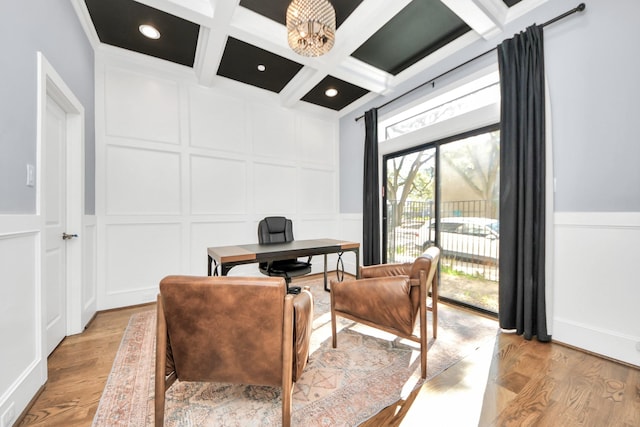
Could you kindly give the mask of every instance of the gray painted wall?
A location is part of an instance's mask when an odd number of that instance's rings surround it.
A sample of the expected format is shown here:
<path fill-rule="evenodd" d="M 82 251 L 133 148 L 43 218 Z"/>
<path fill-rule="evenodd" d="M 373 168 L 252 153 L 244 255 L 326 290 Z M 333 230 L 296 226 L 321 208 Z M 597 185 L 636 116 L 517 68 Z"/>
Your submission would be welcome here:
<path fill-rule="evenodd" d="M 85 213 L 94 214 L 95 203 L 94 73 L 94 58 L 92 49 L 69 0 L 30 0 L 26 1 L 0 0 L 0 16 L 2 20 L 0 27 L 0 119 L 0 214 L 36 214 L 36 188 L 26 186 L 26 164 L 36 165 L 37 53 L 40 50 L 85 108 Z"/>
<path fill-rule="evenodd" d="M 639 36 L 636 18 L 640 13 L 640 2 L 633 0 L 617 0 L 614 6 L 603 0 L 588 1 L 586 10 L 545 28 L 545 63 L 550 94 L 556 183 L 555 210 L 569 212 L 640 212 L 640 147 L 635 120 L 640 116 L 640 104 L 637 99 L 640 94 L 640 57 L 633 52 L 632 45 Z M 401 91 L 387 98 L 381 97 L 353 113 L 343 117 L 340 123 L 340 213 L 362 213 L 362 195 L 364 120 L 355 123 L 354 119 L 368 109 L 381 105 L 401 93 Z M 509 24 L 501 36 L 489 41 L 481 41 L 452 57 L 420 79 L 413 80 L 405 90 L 415 86 L 497 45 L 504 39 L 534 23 L 542 23 L 576 6 L 579 2 L 571 3 L 564 0 L 551 0 L 528 15 Z M 402 99 L 379 111 L 379 115 L 406 102 L 429 89 L 424 89 L 406 99 Z"/>

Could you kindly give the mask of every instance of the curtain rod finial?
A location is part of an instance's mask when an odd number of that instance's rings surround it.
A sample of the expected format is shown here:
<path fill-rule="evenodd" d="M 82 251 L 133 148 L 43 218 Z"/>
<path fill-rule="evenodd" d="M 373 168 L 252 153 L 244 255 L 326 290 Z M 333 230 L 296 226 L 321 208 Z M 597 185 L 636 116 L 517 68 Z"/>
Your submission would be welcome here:
<path fill-rule="evenodd" d="M 585 3 L 581 3 L 577 6 L 576 10 L 582 12 L 580 11 L 584 11 L 586 7 Z"/>

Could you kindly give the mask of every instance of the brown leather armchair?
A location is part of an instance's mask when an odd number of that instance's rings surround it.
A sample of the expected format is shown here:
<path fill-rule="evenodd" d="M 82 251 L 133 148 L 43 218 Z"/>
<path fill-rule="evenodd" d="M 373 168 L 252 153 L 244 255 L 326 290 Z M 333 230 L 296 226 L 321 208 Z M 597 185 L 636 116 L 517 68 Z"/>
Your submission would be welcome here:
<path fill-rule="evenodd" d="M 439 248 L 432 246 L 412 263 L 375 265 L 361 268 L 359 280 L 331 281 L 331 312 L 333 347 L 337 347 L 336 316 L 340 316 L 393 334 L 413 341 L 420 344 L 422 378 L 426 378 L 427 364 L 427 327 L 426 322 L 427 296 L 430 289 L 432 294 L 433 336 L 437 338 L 437 317 L 438 277 L 436 273 L 440 254 Z M 420 334 L 415 336 L 414 331 L 418 319 L 420 319 Z"/>
<path fill-rule="evenodd" d="M 182 381 L 204 381 L 277 386 L 282 387 L 282 426 L 290 426 L 293 386 L 302 373 L 308 360 L 313 317 L 313 298 L 307 287 L 298 295 L 288 294 L 284 278 L 268 277 L 225 277 L 168 276 L 161 281 L 157 304 L 156 368 L 155 383 L 155 426 L 160 427 L 164 422 L 165 392 L 177 378 Z"/>

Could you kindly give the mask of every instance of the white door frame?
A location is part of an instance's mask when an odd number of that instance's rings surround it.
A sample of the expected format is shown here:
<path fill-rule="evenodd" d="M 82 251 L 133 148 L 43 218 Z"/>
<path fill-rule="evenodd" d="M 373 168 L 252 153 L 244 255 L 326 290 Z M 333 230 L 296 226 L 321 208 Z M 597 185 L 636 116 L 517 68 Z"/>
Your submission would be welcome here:
<path fill-rule="evenodd" d="M 84 107 L 40 51 L 37 55 L 38 78 L 37 97 L 37 159 L 36 190 L 36 211 L 41 220 L 40 230 L 41 240 L 45 235 L 45 227 L 41 204 L 48 184 L 41 179 L 45 175 L 44 170 L 47 166 L 43 158 L 43 139 L 45 134 L 46 104 L 47 95 L 51 97 L 66 113 L 66 163 L 67 167 L 66 178 L 66 224 L 68 233 L 80 235 L 78 239 L 74 239 L 67 244 L 66 265 L 67 278 L 66 291 L 66 305 L 67 315 L 66 336 L 82 332 L 84 326 L 82 322 L 82 280 L 83 263 L 82 240 L 84 209 L 84 184 L 85 180 L 84 159 Z M 40 283 L 40 294 L 37 299 L 42 302 L 44 293 L 44 253 L 47 243 L 42 240 L 40 254 L 40 271 L 37 276 Z M 46 318 L 42 312 L 42 343 L 47 342 L 44 335 Z M 47 306 L 41 303 L 41 311 Z"/>

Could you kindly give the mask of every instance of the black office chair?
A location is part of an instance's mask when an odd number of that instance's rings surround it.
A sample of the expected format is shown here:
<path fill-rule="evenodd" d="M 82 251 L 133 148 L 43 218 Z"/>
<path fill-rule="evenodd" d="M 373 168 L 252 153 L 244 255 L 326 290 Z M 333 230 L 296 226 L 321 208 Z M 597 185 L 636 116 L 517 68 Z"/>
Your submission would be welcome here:
<path fill-rule="evenodd" d="M 263 263 L 259 263 L 259 269 L 261 273 L 270 276 L 283 277 L 286 282 L 288 293 L 295 294 L 300 293 L 301 288 L 296 286 L 290 286 L 291 278 L 305 275 L 311 272 L 311 256 L 306 262 L 297 260 L 297 258 Z M 284 217 L 277 217 L 267 217 L 260 221 L 258 228 L 258 238 L 260 244 L 281 243 L 294 241 L 292 221 Z"/>

